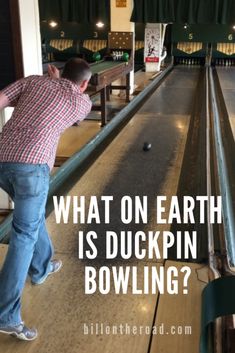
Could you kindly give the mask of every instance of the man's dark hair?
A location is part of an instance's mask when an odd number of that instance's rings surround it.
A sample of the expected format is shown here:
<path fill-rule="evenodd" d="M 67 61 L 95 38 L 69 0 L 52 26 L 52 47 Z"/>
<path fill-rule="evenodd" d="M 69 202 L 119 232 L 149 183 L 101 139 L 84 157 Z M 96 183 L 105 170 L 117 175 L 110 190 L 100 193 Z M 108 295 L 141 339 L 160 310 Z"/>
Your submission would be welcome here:
<path fill-rule="evenodd" d="M 65 78 L 78 84 L 82 83 L 85 80 L 89 80 L 91 76 L 91 70 L 89 65 L 85 60 L 78 58 L 70 58 L 66 63 L 63 70 L 61 77 Z"/>

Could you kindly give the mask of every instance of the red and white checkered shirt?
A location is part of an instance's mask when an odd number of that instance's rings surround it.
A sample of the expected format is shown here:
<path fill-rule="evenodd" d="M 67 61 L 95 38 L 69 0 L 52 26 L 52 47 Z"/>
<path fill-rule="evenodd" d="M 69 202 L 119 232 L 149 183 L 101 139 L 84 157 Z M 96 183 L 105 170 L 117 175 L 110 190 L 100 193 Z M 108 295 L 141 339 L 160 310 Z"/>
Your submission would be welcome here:
<path fill-rule="evenodd" d="M 10 120 L 4 125 L 0 140 L 0 162 L 14 162 L 38 164 L 48 164 L 51 170 L 54 164 L 56 150 L 59 138 L 62 132 L 76 122 L 84 119 L 91 109 L 91 102 L 89 96 L 81 92 L 79 86 L 66 79 L 53 79 L 43 76 L 30 76 L 14 83 L 5 88 L 1 92 L 7 96 L 11 106 L 15 106 L 13 114 Z"/>

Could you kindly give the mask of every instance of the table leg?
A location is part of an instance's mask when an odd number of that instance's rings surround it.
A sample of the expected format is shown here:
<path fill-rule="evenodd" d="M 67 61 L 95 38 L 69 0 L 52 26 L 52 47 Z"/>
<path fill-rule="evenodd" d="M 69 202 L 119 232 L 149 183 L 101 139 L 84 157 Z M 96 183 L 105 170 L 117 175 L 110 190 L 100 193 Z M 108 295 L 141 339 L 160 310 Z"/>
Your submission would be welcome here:
<path fill-rule="evenodd" d="M 130 102 L 130 74 L 129 72 L 126 76 L 126 102 Z"/>
<path fill-rule="evenodd" d="M 106 88 L 106 97 L 107 101 L 110 101 L 110 86 L 109 84 Z"/>
<path fill-rule="evenodd" d="M 106 87 L 105 87 L 100 91 L 101 105 L 101 126 L 105 126 L 107 122 L 106 119 Z"/>

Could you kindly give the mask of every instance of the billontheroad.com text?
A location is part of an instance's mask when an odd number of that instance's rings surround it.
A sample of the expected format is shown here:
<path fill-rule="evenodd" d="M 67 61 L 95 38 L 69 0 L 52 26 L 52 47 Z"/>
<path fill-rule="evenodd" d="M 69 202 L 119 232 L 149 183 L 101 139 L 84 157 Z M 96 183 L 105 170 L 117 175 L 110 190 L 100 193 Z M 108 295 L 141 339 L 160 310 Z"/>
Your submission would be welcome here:
<path fill-rule="evenodd" d="M 102 323 L 83 323 L 83 334 L 86 335 L 192 335 L 192 327 L 189 325 L 166 325 L 163 323 L 155 326 L 139 325 L 130 325 L 126 323 L 125 324 L 109 325 Z"/>

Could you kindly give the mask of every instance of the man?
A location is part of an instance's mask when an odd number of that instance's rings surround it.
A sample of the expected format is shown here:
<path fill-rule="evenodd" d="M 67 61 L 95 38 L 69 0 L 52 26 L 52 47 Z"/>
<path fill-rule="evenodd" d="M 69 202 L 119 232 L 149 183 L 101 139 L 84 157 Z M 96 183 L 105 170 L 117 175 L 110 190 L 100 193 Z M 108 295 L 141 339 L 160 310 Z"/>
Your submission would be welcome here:
<path fill-rule="evenodd" d="M 0 139 L 0 185 L 10 196 L 14 202 L 12 229 L 8 250 L 4 264 L 0 274 L 0 332 L 13 335 L 22 340 L 34 340 L 37 336 L 37 331 L 24 326 L 21 316 L 21 297 L 27 275 L 31 277 L 32 284 L 40 284 L 44 282 L 49 274 L 56 273 L 60 268 L 63 262 L 56 260 L 51 260 L 53 255 L 53 248 L 45 224 L 45 208 L 49 185 L 49 175 L 54 163 L 57 144 L 61 133 L 76 122 L 84 119 L 91 109 L 91 102 L 88 95 L 83 93 L 86 89 L 91 75 L 90 67 L 84 60 L 73 58 L 66 63 L 61 78 L 59 78 L 59 72 L 54 66 L 49 66 L 48 72 L 50 76 L 29 76 L 18 81 L 3 89 L 0 93 L 0 110 L 10 105 L 15 107 L 12 117 L 4 126 Z"/>

